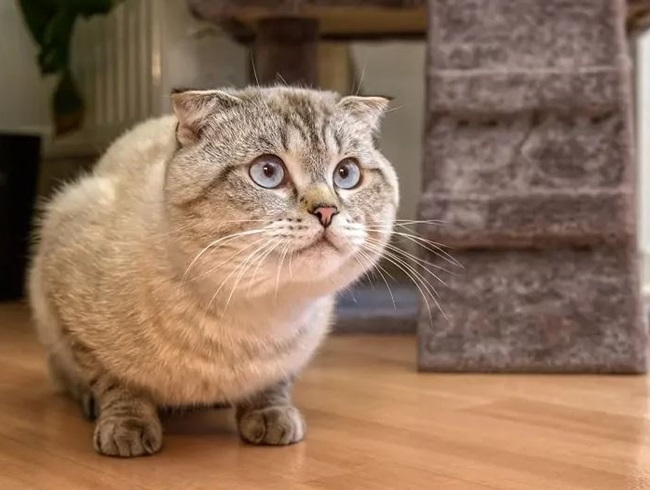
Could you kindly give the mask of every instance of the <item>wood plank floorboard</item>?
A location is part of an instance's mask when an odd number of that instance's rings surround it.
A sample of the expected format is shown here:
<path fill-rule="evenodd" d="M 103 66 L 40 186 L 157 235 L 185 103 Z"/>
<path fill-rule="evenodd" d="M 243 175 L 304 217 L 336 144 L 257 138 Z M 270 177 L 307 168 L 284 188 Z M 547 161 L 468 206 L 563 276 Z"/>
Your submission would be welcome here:
<path fill-rule="evenodd" d="M 384 489 L 635 490 L 650 489 L 650 419 L 648 409 L 648 376 L 467 375 L 422 374 L 415 371 L 416 342 L 414 336 L 331 336 L 297 384 L 294 401 L 304 411 L 308 424 L 307 440 L 290 448 L 249 447 L 238 440 L 231 412 L 224 410 L 209 410 L 166 415 L 163 422 L 166 432 L 164 450 L 154 457 L 126 460 L 101 457 L 93 452 L 91 442 L 92 424 L 83 419 L 77 406 L 63 397 L 53 394 L 46 376 L 43 354 L 32 330 L 26 308 L 17 304 L 0 304 L 0 489 L 154 489 L 284 489 L 313 490 Z"/>

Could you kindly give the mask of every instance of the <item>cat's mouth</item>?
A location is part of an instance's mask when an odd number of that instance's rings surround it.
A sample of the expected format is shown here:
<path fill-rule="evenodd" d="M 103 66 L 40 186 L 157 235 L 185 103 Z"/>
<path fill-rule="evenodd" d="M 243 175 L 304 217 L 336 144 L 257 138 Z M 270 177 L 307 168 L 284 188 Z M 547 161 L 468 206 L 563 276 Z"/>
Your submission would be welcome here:
<path fill-rule="evenodd" d="M 333 241 L 329 238 L 327 233 L 323 232 L 314 240 L 305 246 L 298 249 L 295 253 L 302 253 L 314 250 L 321 248 L 332 248 L 338 252 L 339 249 Z"/>

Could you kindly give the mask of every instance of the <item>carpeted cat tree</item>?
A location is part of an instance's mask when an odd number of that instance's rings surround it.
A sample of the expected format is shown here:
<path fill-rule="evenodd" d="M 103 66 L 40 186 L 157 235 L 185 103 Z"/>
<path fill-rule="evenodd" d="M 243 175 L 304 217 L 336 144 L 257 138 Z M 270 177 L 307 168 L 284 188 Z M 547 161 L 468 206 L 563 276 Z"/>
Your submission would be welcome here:
<path fill-rule="evenodd" d="M 447 226 L 422 228 L 429 238 L 455 247 L 453 254 L 465 267 L 461 273 L 449 279 L 449 288 L 439 287 L 440 301 L 448 319 L 434 310 L 432 322 L 425 310 L 419 319 L 419 368 L 431 371 L 497 371 L 637 373 L 646 371 L 647 335 L 641 308 L 636 230 L 635 166 L 632 136 L 631 64 L 625 33 L 625 2 L 616 0 L 429 0 L 428 100 L 425 142 L 424 187 L 420 209 L 421 219 L 443 219 Z"/>

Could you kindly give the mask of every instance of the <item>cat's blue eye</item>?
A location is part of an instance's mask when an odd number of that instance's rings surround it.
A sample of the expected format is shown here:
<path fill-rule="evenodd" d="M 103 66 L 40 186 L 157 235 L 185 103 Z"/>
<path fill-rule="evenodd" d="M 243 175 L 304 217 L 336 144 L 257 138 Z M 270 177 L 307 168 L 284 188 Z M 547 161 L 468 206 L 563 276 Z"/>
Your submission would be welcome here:
<path fill-rule="evenodd" d="M 254 182 L 260 186 L 269 189 L 273 189 L 282 185 L 285 181 L 286 172 L 283 160 L 274 155 L 263 155 L 254 159 L 249 168 L 249 175 Z"/>
<path fill-rule="evenodd" d="M 333 180 L 335 185 L 339 188 L 344 189 L 352 189 L 359 185 L 361 178 L 361 170 L 357 161 L 352 158 L 344 158 L 337 166 L 334 172 Z"/>

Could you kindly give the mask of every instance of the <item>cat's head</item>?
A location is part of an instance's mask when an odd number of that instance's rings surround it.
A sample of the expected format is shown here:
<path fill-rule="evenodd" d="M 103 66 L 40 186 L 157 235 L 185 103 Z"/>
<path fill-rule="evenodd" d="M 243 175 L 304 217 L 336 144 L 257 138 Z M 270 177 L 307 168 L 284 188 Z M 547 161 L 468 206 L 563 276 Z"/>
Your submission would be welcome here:
<path fill-rule="evenodd" d="M 391 165 L 377 148 L 375 138 L 381 117 L 389 101 L 384 97 L 341 96 L 336 93 L 285 87 L 253 87 L 241 90 L 185 91 L 172 94 L 172 103 L 178 122 L 176 133 L 178 149 L 168 165 L 165 186 L 165 198 L 172 227 L 180 241 L 188 280 L 207 278 L 221 285 L 225 293 L 261 295 L 282 287 L 297 286 L 321 293 L 333 292 L 355 280 L 376 263 L 389 239 L 398 204 L 397 178 Z"/>

